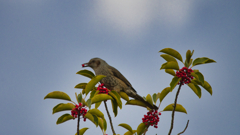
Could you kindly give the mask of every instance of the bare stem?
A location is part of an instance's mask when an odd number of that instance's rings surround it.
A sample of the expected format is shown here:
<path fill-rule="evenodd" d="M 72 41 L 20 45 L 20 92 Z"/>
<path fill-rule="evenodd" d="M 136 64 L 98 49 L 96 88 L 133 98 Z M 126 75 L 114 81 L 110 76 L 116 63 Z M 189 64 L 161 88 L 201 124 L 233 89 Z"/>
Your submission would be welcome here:
<path fill-rule="evenodd" d="M 146 128 L 146 129 L 143 135 L 145 135 L 148 130 L 148 129 L 150 125 L 149 124 Z"/>
<path fill-rule="evenodd" d="M 108 110 L 106 102 L 104 101 L 105 108 L 107 112 L 109 119 L 111 127 L 113 134 L 114 135 L 116 134 L 114 130 L 111 117 Z"/>
<path fill-rule="evenodd" d="M 185 129 L 181 132 L 177 134 L 179 135 L 185 132 L 188 126 L 189 122 L 189 121 L 188 119 Z"/>
<path fill-rule="evenodd" d="M 179 95 L 182 84 L 180 83 L 178 90 L 176 94 L 175 100 L 173 108 L 172 115 L 171 125 L 168 135 L 172 135 L 171 134 L 173 128 L 174 120 L 174 116 L 177 102 L 178 95 Z"/>
<path fill-rule="evenodd" d="M 77 129 L 77 135 L 81 135 L 79 134 L 80 122 L 80 111 L 78 112 L 78 116 Z"/>

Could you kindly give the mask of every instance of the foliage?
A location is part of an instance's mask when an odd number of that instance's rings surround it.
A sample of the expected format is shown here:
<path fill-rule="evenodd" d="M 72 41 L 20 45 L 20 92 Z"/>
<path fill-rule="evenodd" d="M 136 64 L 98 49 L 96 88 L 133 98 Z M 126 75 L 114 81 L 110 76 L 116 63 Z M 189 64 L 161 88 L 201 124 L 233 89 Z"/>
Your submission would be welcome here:
<path fill-rule="evenodd" d="M 172 80 L 169 85 L 160 92 L 146 95 L 145 100 L 152 105 L 158 105 L 158 110 L 150 110 L 144 102 L 134 99 L 130 99 L 126 93 L 122 92 L 117 93 L 116 91 L 105 88 L 103 84 L 98 83 L 106 76 L 101 75 L 95 76 L 91 71 L 87 70 L 81 70 L 76 73 L 91 79 L 88 83 L 79 83 L 74 87 L 83 91 L 79 93 L 75 93 L 77 104 L 72 100 L 69 95 L 63 92 L 59 91 L 55 91 L 51 92 L 44 97 L 44 99 L 57 99 L 66 100 L 70 103 L 60 103 L 53 108 L 52 112 L 53 114 L 64 111 L 71 111 L 71 114 L 67 113 L 59 117 L 56 124 L 60 124 L 70 120 L 78 119 L 77 127 L 77 131 L 76 135 L 83 135 L 88 128 L 83 128 L 79 130 L 79 125 L 80 119 L 86 120 L 87 119 L 91 121 L 94 125 L 102 130 L 103 135 L 105 135 L 107 128 L 107 124 L 104 113 L 101 112 L 98 108 L 103 101 L 108 112 L 108 109 L 105 103 L 110 100 L 112 105 L 112 110 L 116 118 L 118 112 L 118 108 L 122 110 L 122 102 L 121 98 L 126 100 L 126 105 L 134 105 L 146 108 L 148 111 L 142 120 L 142 123 L 139 124 L 136 130 L 135 130 L 129 125 L 125 123 L 122 123 L 118 125 L 126 129 L 128 131 L 123 135 L 131 135 L 135 134 L 139 135 L 144 134 L 148 131 L 149 126 L 153 126 L 157 128 L 160 121 L 159 115 L 163 112 L 172 111 L 172 121 L 171 125 L 173 125 L 174 115 L 174 111 L 188 114 L 186 110 L 181 104 L 177 104 L 177 99 L 182 85 L 187 84 L 192 91 L 201 99 L 202 92 L 201 87 L 203 88 L 212 95 L 212 90 L 211 86 L 205 79 L 202 73 L 197 69 L 191 69 L 198 65 L 210 63 L 216 62 L 215 61 L 206 57 L 197 58 L 193 60 L 192 57 L 194 51 L 187 50 L 186 54 L 186 58 L 184 62 L 181 55 L 181 54 L 175 50 L 171 48 L 166 48 L 158 51 L 165 54 L 159 55 L 167 62 L 161 65 L 160 70 L 164 69 L 166 73 L 167 73 L 173 76 Z M 174 103 L 168 105 L 162 110 L 160 110 L 161 104 L 163 100 L 169 93 L 173 91 L 176 86 L 179 86 Z M 109 113 L 108 114 L 113 134 L 115 134 L 111 121 Z M 178 60 L 185 66 L 183 68 L 179 68 Z M 169 133 L 171 135 L 172 128 L 171 126 Z M 99 84 L 98 87 L 94 85 Z"/>

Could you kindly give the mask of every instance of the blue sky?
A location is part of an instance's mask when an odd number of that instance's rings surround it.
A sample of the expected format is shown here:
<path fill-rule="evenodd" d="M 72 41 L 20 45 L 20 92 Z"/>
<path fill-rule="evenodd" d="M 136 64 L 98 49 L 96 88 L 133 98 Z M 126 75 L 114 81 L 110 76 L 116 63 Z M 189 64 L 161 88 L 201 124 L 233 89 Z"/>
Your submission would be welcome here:
<path fill-rule="evenodd" d="M 94 57 L 100 57 L 120 71 L 131 83 L 140 95 L 144 96 L 162 91 L 166 87 L 168 87 L 172 77 L 159 68 L 165 61 L 160 57 L 158 51 L 164 48 L 172 48 L 180 52 L 184 58 L 187 50 L 195 50 L 193 58 L 202 57 L 208 57 L 217 61 L 217 63 L 197 66 L 195 68 L 200 70 L 205 75 L 205 79 L 211 84 L 213 91 L 212 96 L 203 89 L 201 100 L 186 86 L 182 88 L 178 102 L 186 108 L 189 114 L 177 113 L 173 133 L 176 134 L 183 130 L 187 121 L 190 120 L 189 126 L 184 135 L 229 134 L 236 135 L 240 133 L 239 126 L 239 97 L 240 93 L 238 89 L 239 78 L 240 22 L 240 1 L 236 0 L 225 1 L 221 0 L 182 0 L 178 1 L 172 0 L 165 1 L 151 0 L 124 0 L 120 1 L 104 0 L 78 1 L 36 0 L 0 0 L 0 99 L 0 134 L 5 135 L 9 134 L 14 135 L 24 134 L 47 135 L 53 134 L 68 135 L 76 133 L 76 119 L 56 126 L 56 119 L 64 113 L 51 114 L 53 107 L 64 100 L 43 100 L 45 95 L 53 91 L 64 91 L 74 99 L 74 92 L 81 92 L 73 87 L 77 84 L 90 79 L 74 74 L 81 69 L 81 64 L 87 62 Z M 117 125 L 121 123 L 127 123 L 136 129 L 146 111 L 144 108 L 133 106 L 125 106 L 113 120 L 116 132 L 122 135 L 127 131 Z M 158 129 L 151 127 L 148 134 L 167 134 L 170 126 L 171 112 L 165 112 L 161 115 Z M 101 134 L 100 129 L 96 127 L 90 122 L 81 123 L 81 127 L 89 127 L 85 134 Z M 174 101 L 176 89 L 166 97 L 161 105 L 161 109 Z M 106 133 L 111 134 L 110 124 Z M 104 108 L 100 105 L 100 109 L 106 114 Z"/>

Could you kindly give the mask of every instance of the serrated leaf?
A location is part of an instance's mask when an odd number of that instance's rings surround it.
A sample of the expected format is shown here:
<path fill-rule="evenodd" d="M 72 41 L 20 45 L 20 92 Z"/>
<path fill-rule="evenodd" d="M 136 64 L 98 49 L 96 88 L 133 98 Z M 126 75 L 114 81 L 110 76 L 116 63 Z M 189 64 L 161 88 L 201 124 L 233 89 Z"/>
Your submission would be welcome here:
<path fill-rule="evenodd" d="M 78 74 L 82 75 L 91 79 L 96 76 L 93 74 L 95 73 L 90 72 L 92 71 L 86 70 L 81 70 L 76 73 L 77 74 Z"/>
<path fill-rule="evenodd" d="M 168 62 L 173 61 L 177 63 L 177 60 L 173 57 L 169 55 L 165 54 L 161 54 L 163 55 L 159 55 L 166 60 Z"/>
<path fill-rule="evenodd" d="M 172 69 L 165 69 L 165 72 L 171 75 L 176 76 L 176 74 L 174 70 Z"/>
<path fill-rule="evenodd" d="M 87 84 L 88 83 L 81 83 L 77 84 L 74 88 L 82 89 L 86 89 L 85 88 Z"/>
<path fill-rule="evenodd" d="M 82 93 L 78 94 L 77 99 L 77 100 L 79 104 L 82 100 L 82 94 L 80 94 Z"/>
<path fill-rule="evenodd" d="M 114 98 L 116 100 L 117 104 L 120 108 L 121 110 L 122 108 L 122 103 L 120 99 L 120 95 L 115 91 L 110 91 L 108 94 Z"/>
<path fill-rule="evenodd" d="M 208 82 L 206 81 L 204 81 L 204 84 L 200 84 L 202 83 L 194 78 L 195 79 L 191 80 L 191 82 L 197 85 L 200 85 L 201 86 L 206 90 L 212 95 L 212 88 Z"/>
<path fill-rule="evenodd" d="M 171 88 L 170 87 L 166 87 L 166 88 L 162 90 L 162 91 L 159 95 L 160 102 L 162 102 L 162 101 L 165 97 L 171 90 Z"/>
<path fill-rule="evenodd" d="M 126 129 L 132 133 L 133 135 L 133 131 L 131 127 L 131 126 L 125 123 L 122 123 L 117 126 L 120 126 Z"/>
<path fill-rule="evenodd" d="M 188 85 L 194 92 L 200 99 L 201 97 L 201 90 L 199 86 L 193 83 L 189 83 Z"/>
<path fill-rule="evenodd" d="M 138 135 L 142 135 L 142 134 L 146 129 L 146 125 L 144 123 L 140 123 L 137 128 L 137 133 Z"/>
<path fill-rule="evenodd" d="M 163 64 L 162 65 L 160 69 L 160 70 L 163 69 L 172 69 L 179 70 L 179 67 L 177 62 L 171 61 L 169 62 L 167 62 Z"/>
<path fill-rule="evenodd" d="M 65 103 L 67 104 L 63 103 L 61 103 L 57 105 L 53 108 L 53 110 L 52 114 L 62 111 L 71 110 L 76 107 L 75 106 L 75 105 L 71 103 Z"/>
<path fill-rule="evenodd" d="M 74 119 L 74 117 L 69 114 L 63 114 L 63 115 L 59 117 L 56 123 L 56 124 L 60 124 L 72 119 Z"/>
<path fill-rule="evenodd" d="M 147 108 L 147 105 L 144 103 L 138 100 L 131 100 L 127 101 L 126 105 L 135 105 Z"/>
<path fill-rule="evenodd" d="M 65 93 L 60 91 L 55 91 L 51 92 L 44 97 L 44 99 L 51 98 L 56 99 L 60 99 L 64 100 L 71 101 L 71 99 L 68 95 L 68 94 Z"/>
<path fill-rule="evenodd" d="M 180 82 L 181 78 L 179 78 L 176 76 L 174 77 L 173 78 L 170 84 L 171 92 L 175 87 L 179 82 Z"/>
<path fill-rule="evenodd" d="M 197 65 L 210 63 L 217 62 L 213 60 L 206 57 L 201 57 L 203 58 L 197 58 L 194 60 L 192 65 L 195 66 Z"/>
<path fill-rule="evenodd" d="M 124 92 L 119 92 L 119 94 L 121 97 L 122 98 L 127 101 L 129 101 L 129 99 L 128 95 Z"/>
<path fill-rule="evenodd" d="M 183 62 L 182 59 L 182 57 L 179 52 L 171 48 L 165 48 L 161 50 L 158 52 L 162 52 L 170 55 L 176 58 L 182 62 Z"/>
<path fill-rule="evenodd" d="M 111 99 L 112 100 L 113 100 L 112 97 L 106 94 L 98 94 L 99 95 L 95 95 L 93 98 L 92 96 L 91 102 L 92 100 L 92 104 L 103 101 Z"/>
<path fill-rule="evenodd" d="M 86 86 L 85 91 L 86 95 L 94 88 L 96 87 L 94 86 L 106 76 L 102 75 L 98 75 L 94 77 L 88 82 L 88 84 Z"/>
<path fill-rule="evenodd" d="M 79 130 L 79 135 L 83 135 L 86 131 L 86 130 L 90 128 L 81 128 L 83 129 Z M 74 134 L 77 135 L 77 134 L 78 133 Z"/>
<path fill-rule="evenodd" d="M 116 100 L 114 99 L 112 100 L 111 100 L 113 112 L 115 117 L 117 116 L 118 112 L 118 104 Z"/>
<path fill-rule="evenodd" d="M 153 101 L 156 105 L 157 99 L 157 94 L 155 92 L 152 96 Z"/>
<path fill-rule="evenodd" d="M 96 104 L 95 102 L 95 107 L 96 109 L 100 106 L 102 102 L 97 102 Z"/>
<path fill-rule="evenodd" d="M 185 108 L 180 104 L 176 104 L 176 106 L 175 111 L 180 112 L 186 113 L 187 115 L 187 112 Z M 174 103 L 170 104 L 163 109 L 163 111 L 172 111 L 173 109 L 174 104 L 172 104 Z"/>
<path fill-rule="evenodd" d="M 95 115 L 98 117 L 103 118 L 104 118 L 104 114 L 98 109 L 94 108 L 96 109 L 91 109 L 87 112 Z"/>
<path fill-rule="evenodd" d="M 153 105 L 153 101 L 151 95 L 149 93 L 146 97 L 146 101 L 152 105 Z"/>

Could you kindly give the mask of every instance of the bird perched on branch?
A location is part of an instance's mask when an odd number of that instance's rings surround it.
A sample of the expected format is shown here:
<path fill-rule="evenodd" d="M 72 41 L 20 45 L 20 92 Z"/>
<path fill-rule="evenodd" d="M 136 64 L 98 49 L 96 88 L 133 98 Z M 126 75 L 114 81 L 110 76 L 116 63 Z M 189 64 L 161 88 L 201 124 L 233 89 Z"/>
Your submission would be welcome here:
<path fill-rule="evenodd" d="M 146 104 L 149 108 L 154 109 L 158 109 L 158 107 L 149 103 L 140 96 L 137 93 L 130 83 L 118 70 L 113 67 L 109 65 L 103 60 L 99 58 L 92 58 L 88 63 L 84 63 L 83 66 L 84 67 L 91 67 L 94 71 L 96 75 L 103 75 L 107 76 L 105 77 L 100 81 L 105 85 L 105 87 L 111 90 L 115 90 L 117 92 L 123 91 L 124 92 L 129 96 L 137 100 L 141 101 Z"/>

